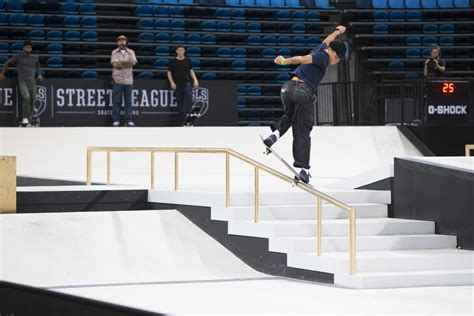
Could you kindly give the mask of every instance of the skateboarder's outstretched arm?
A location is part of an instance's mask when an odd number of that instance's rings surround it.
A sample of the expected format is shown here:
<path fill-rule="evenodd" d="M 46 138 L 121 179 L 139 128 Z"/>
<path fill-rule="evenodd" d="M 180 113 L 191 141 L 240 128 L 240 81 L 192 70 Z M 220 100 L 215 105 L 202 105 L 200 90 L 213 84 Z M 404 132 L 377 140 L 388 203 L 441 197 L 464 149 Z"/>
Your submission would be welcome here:
<path fill-rule="evenodd" d="M 285 58 L 281 55 L 277 56 L 274 60 L 275 63 L 281 65 L 292 65 L 305 64 L 309 64 L 313 63 L 313 59 L 311 54 L 307 54 L 309 55 L 299 56 L 294 56 L 289 58 Z M 344 33 L 346 29 L 343 25 L 339 25 L 334 32 L 329 35 L 324 39 L 323 44 L 325 44 L 328 46 L 333 41 L 340 35 Z"/>

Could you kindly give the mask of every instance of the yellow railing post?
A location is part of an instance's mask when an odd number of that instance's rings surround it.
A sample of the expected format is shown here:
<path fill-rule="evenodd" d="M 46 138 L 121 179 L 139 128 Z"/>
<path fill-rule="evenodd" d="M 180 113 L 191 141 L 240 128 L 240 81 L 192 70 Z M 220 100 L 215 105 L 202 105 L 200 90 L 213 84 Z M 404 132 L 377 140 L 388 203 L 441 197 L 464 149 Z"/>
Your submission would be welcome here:
<path fill-rule="evenodd" d="M 254 210 L 255 214 L 254 218 L 254 222 L 257 223 L 259 222 L 259 171 L 258 167 L 255 167 L 254 176 Z"/>
<path fill-rule="evenodd" d="M 87 152 L 87 164 L 86 162 L 87 168 L 87 180 L 86 178 L 87 185 L 89 185 L 90 186 L 92 182 L 91 171 L 91 167 L 92 151 L 88 149 Z"/>
<path fill-rule="evenodd" d="M 351 208 L 349 212 L 350 236 L 350 274 L 352 275 L 356 274 L 356 212 L 354 208 Z"/>
<path fill-rule="evenodd" d="M 109 186 L 111 183 L 111 177 L 110 173 L 111 169 L 110 170 L 111 158 L 111 152 L 109 151 L 107 151 L 107 185 Z"/>
<path fill-rule="evenodd" d="M 228 153 L 225 154 L 226 160 L 226 207 L 229 207 L 230 205 L 230 157 Z"/>
<path fill-rule="evenodd" d="M 17 209 L 17 183 L 16 156 L 0 156 L 0 213 L 16 213 Z"/>
<path fill-rule="evenodd" d="M 322 201 L 320 197 L 318 197 L 317 200 L 317 256 L 321 256 L 322 246 Z"/>
<path fill-rule="evenodd" d="M 473 150 L 474 150 L 474 144 L 469 145 L 469 144 L 465 146 L 465 155 L 466 157 L 470 157 L 471 156 L 470 151 Z"/>

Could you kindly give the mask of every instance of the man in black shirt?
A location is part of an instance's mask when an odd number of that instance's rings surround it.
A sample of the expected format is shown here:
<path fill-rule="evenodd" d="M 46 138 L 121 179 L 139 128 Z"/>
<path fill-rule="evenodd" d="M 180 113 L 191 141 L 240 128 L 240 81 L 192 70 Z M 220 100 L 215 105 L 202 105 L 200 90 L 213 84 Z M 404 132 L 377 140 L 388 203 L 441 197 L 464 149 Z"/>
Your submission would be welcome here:
<path fill-rule="evenodd" d="M 183 125 L 187 115 L 192 109 L 192 87 L 198 87 L 199 83 L 193 70 L 191 60 L 185 56 L 185 51 L 184 47 L 179 47 L 175 50 L 177 55 L 175 59 L 171 60 L 168 69 L 167 76 L 171 86 L 171 89 L 174 90 L 178 108 L 178 112 L 179 118 L 178 125 Z"/>
<path fill-rule="evenodd" d="M 436 45 L 432 45 L 434 46 L 431 46 L 431 54 L 430 52 L 431 57 L 425 61 L 424 68 L 424 77 L 427 78 L 434 78 L 443 77 L 445 72 L 445 60 L 441 58 L 440 57 L 440 47 Z"/>

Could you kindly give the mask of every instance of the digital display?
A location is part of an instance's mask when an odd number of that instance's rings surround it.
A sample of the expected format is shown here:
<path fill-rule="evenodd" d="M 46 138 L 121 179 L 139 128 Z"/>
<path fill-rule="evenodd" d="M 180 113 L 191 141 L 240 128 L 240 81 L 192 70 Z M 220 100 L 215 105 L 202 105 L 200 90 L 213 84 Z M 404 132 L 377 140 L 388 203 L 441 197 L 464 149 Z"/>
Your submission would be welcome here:
<path fill-rule="evenodd" d="M 442 93 L 445 94 L 454 94 L 455 92 L 455 83 L 453 82 L 444 82 L 442 85 Z"/>

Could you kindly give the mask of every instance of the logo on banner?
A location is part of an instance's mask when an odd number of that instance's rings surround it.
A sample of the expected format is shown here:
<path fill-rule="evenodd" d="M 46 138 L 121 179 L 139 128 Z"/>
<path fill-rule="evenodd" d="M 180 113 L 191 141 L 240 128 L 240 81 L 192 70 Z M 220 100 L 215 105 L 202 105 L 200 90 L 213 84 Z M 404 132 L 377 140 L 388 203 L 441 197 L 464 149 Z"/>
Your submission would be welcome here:
<path fill-rule="evenodd" d="M 36 101 L 33 108 L 32 115 L 33 117 L 37 118 L 41 116 L 45 111 L 46 110 L 47 98 L 47 88 L 42 86 L 37 86 Z"/>
<path fill-rule="evenodd" d="M 206 114 L 209 108 L 209 91 L 207 88 L 199 87 L 193 89 L 193 108 L 199 117 L 200 117 Z M 197 111 L 199 108 L 199 112 Z"/>
<path fill-rule="evenodd" d="M 468 115 L 467 110 L 467 105 L 429 105 L 428 108 L 428 113 L 431 115 L 437 114 L 438 115 Z"/>

